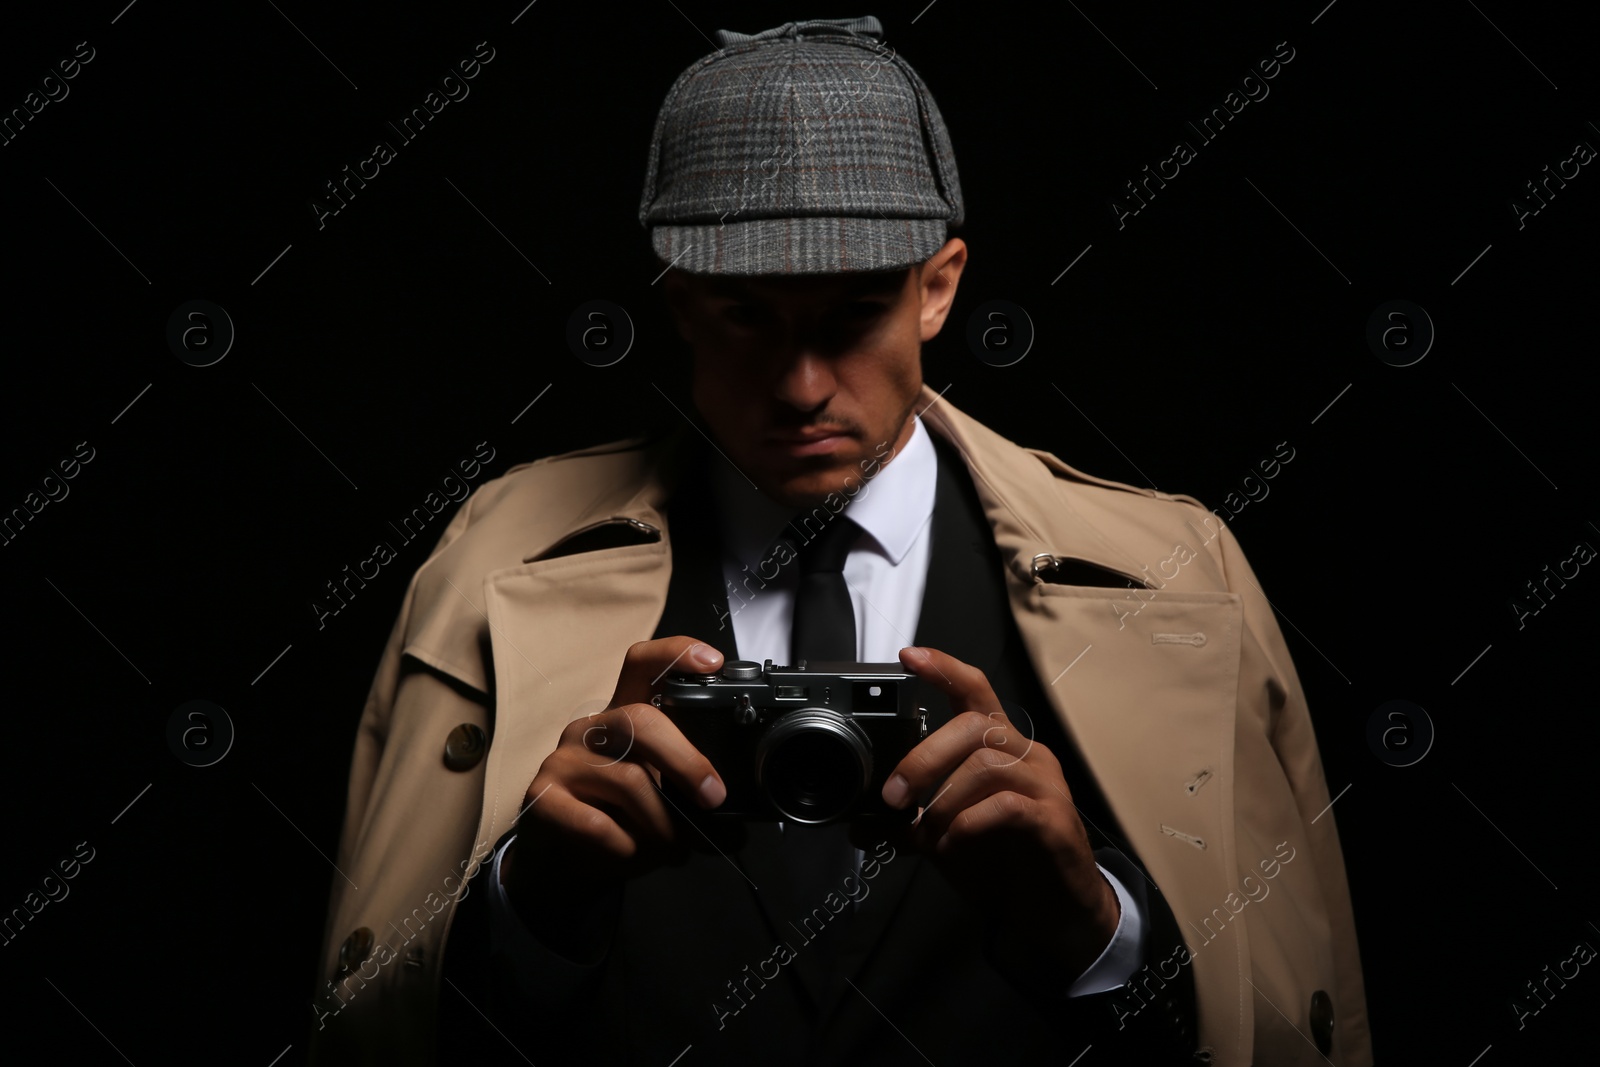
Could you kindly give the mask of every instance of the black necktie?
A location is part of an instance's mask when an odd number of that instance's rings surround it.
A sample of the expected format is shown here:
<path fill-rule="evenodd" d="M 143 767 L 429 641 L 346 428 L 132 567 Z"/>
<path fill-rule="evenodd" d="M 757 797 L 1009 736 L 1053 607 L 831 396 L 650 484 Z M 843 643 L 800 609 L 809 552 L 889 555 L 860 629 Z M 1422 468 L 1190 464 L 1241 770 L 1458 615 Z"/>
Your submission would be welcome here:
<path fill-rule="evenodd" d="M 802 660 L 856 660 L 856 630 L 852 601 L 842 570 L 849 551 L 863 531 L 854 521 L 841 515 L 833 518 L 814 538 L 798 547 L 799 580 L 792 619 L 790 665 L 797 665 Z M 811 516 L 807 515 L 791 523 L 792 529 L 803 530 L 798 524 Z"/>
<path fill-rule="evenodd" d="M 798 547 L 799 580 L 792 619 L 790 666 L 802 661 L 857 660 L 856 627 L 850 592 L 841 571 L 849 552 L 863 531 L 853 520 L 837 515 L 811 540 Z M 855 872 L 854 847 L 850 844 L 848 819 L 818 826 L 785 821 L 783 825 L 783 854 L 795 901 L 803 916 L 822 906 L 829 893 L 842 893 L 844 879 Z M 837 973 L 838 951 L 846 935 L 842 928 L 854 910 L 847 907 L 830 922 L 827 929 L 807 951 L 817 953 L 829 971 Z M 792 523 L 796 531 L 804 531 L 809 512 Z"/>

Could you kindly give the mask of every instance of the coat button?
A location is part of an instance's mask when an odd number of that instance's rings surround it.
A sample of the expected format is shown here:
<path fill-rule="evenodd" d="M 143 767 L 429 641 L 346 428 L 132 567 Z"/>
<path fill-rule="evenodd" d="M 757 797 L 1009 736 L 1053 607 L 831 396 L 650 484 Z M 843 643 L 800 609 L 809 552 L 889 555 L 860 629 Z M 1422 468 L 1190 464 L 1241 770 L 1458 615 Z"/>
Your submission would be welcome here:
<path fill-rule="evenodd" d="M 480 762 L 487 748 L 487 736 L 480 727 L 472 723 L 462 723 L 453 729 L 448 736 L 444 751 L 444 762 L 449 769 L 456 771 L 470 770 Z"/>
<path fill-rule="evenodd" d="M 1313 993 L 1310 1002 L 1310 1027 L 1316 1047 L 1325 1056 L 1331 1051 L 1334 1026 L 1334 1014 L 1331 999 L 1325 991 L 1318 990 Z"/>
<path fill-rule="evenodd" d="M 350 934 L 341 945 L 338 958 L 341 971 L 352 970 L 366 958 L 374 943 L 374 934 L 368 927 L 360 927 Z"/>

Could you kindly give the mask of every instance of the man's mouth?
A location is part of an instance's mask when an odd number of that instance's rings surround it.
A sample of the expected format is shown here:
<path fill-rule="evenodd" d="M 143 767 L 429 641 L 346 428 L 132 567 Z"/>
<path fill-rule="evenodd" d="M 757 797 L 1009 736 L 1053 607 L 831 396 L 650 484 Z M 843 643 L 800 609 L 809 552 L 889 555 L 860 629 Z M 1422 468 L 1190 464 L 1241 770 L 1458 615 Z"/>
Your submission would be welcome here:
<path fill-rule="evenodd" d="M 768 445 L 789 455 L 798 456 L 825 454 L 842 445 L 851 436 L 847 431 L 825 427 L 798 431 L 786 434 L 771 435 L 768 439 Z"/>

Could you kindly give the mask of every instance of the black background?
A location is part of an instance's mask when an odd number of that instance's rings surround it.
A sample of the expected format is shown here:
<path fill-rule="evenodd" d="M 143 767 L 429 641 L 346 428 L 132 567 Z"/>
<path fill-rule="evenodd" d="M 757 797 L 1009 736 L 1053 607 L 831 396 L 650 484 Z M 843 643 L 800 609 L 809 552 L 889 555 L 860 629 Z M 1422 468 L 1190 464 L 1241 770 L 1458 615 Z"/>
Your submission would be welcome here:
<path fill-rule="evenodd" d="M 485 440 L 497 454 L 475 486 L 514 463 L 630 434 L 688 393 L 636 214 L 651 129 L 663 93 L 721 26 L 751 32 L 792 19 L 870 13 L 692 2 L 325 6 L 110 1 L 3 16 L 0 106 L 7 113 L 84 40 L 96 55 L 0 154 L 5 359 L 0 509 L 9 514 L 81 440 L 95 450 L 69 488 L 0 549 L 6 600 L 5 862 L 0 909 L 8 912 L 83 840 L 95 859 L 0 954 L 12 1043 L 41 1031 L 70 1063 L 268 1062 L 302 1060 L 354 726 L 402 595 L 444 518 L 319 630 L 311 601 Z M 1296 456 L 1231 524 L 1275 606 L 1312 705 L 1350 873 L 1379 1063 L 1533 1063 L 1578 1043 L 1600 988 L 1588 967 L 1519 1031 L 1510 1000 L 1582 940 L 1600 946 L 1593 854 L 1595 707 L 1588 682 L 1600 581 L 1589 565 L 1520 629 L 1510 598 L 1600 533 L 1593 467 L 1593 247 L 1600 180 L 1588 165 L 1520 229 L 1510 202 L 1582 140 L 1600 146 L 1592 26 L 1562 4 L 1436 3 L 1417 11 L 1373 2 L 1032 7 L 919 0 L 870 10 L 934 92 L 951 131 L 967 205 L 970 260 L 949 325 L 924 351 L 924 378 L 953 404 L 1009 437 L 1096 474 L 1221 502 L 1282 441 Z M 495 52 L 469 89 L 320 230 L 309 202 L 484 40 Z M 1120 229 L 1109 203 L 1283 41 L 1295 56 L 1214 142 Z M 626 307 L 640 333 L 626 359 L 602 369 L 577 360 L 563 340 L 571 311 L 597 297 Z M 183 765 L 167 747 L 167 717 L 191 698 L 220 703 L 238 730 L 228 757 L 207 769 Z M 221 304 L 238 330 L 227 358 L 205 369 L 180 362 L 164 339 L 169 314 L 192 298 Z M 1393 698 L 1425 707 L 1438 733 L 1425 760 L 1403 769 L 1381 763 L 1365 739 L 1371 712 Z M 1025 360 L 996 369 L 966 348 L 966 319 L 991 298 L 1022 305 L 1038 331 Z M 1365 342 L 1368 315 L 1394 298 L 1424 306 L 1438 338 L 1420 363 L 1390 367 Z"/>

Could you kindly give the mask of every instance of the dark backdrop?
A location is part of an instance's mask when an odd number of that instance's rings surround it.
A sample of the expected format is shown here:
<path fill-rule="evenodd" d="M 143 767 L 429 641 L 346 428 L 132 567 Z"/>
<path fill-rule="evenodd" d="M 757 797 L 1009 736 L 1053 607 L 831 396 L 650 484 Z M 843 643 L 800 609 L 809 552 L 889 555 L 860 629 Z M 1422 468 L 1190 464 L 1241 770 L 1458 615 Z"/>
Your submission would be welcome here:
<path fill-rule="evenodd" d="M 0 908 L 10 911 L 83 842 L 94 857 L 0 954 L 13 1042 L 36 1029 L 71 1063 L 300 1060 L 355 722 L 408 579 L 444 525 L 446 514 L 320 628 L 311 602 L 485 441 L 495 454 L 474 486 L 518 462 L 633 433 L 688 396 L 636 214 L 651 127 L 664 91 L 721 26 L 752 32 L 793 18 L 870 13 L 707 2 L 321 5 L 109 0 L 2 16 L 0 109 L 41 107 L 0 145 L 6 346 L 0 509 L 45 505 L 0 544 L 6 596 L 5 862 Z M 1600 987 L 1586 968 L 1520 1028 L 1511 1000 L 1584 941 L 1600 946 L 1593 854 L 1595 707 L 1589 688 L 1600 580 L 1574 546 L 1598 546 L 1591 378 L 1598 178 L 1573 147 L 1600 144 L 1592 30 L 1564 5 L 1448 2 L 1418 12 L 1375 3 L 1016 6 L 919 0 L 869 9 L 930 85 L 950 126 L 968 206 L 971 262 L 946 331 L 925 349 L 925 378 L 953 403 L 1010 437 L 1103 476 L 1242 506 L 1232 524 L 1275 606 L 1312 704 L 1354 892 L 1379 1061 L 1529 1063 L 1581 1040 Z M 595 298 L 623 306 L 638 331 L 626 358 L 606 368 L 579 360 L 564 339 L 573 310 Z M 990 299 L 1023 307 L 1037 335 L 1021 362 L 993 367 L 966 343 L 967 320 Z M 168 720 L 191 699 L 223 707 L 237 735 L 220 763 L 186 766 L 168 743 Z M 482 41 L 493 57 L 411 144 L 388 129 Z M 1293 56 L 1210 144 L 1189 129 L 1265 58 Z M 395 159 L 321 225 L 311 202 L 382 139 L 397 143 Z M 1183 138 L 1198 155 L 1121 224 L 1111 202 Z M 1415 709 L 1374 749 L 1368 721 L 1392 699 L 1424 709 L 1436 735 L 1420 763 L 1389 764 L 1426 746 Z M 1566 560 L 1569 578 L 1536 614 L 1513 609 L 1520 590 Z M 168 320 L 189 300 L 210 301 L 186 345 L 168 343 Z M 1368 319 L 1389 301 L 1409 301 L 1384 347 L 1368 344 Z M 1577 173 L 1534 202 L 1523 186 L 1548 167 Z M 1294 455 L 1270 481 L 1244 480 L 1284 444 Z M 68 82 L 42 80 L 76 54 L 90 57 Z"/>

